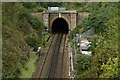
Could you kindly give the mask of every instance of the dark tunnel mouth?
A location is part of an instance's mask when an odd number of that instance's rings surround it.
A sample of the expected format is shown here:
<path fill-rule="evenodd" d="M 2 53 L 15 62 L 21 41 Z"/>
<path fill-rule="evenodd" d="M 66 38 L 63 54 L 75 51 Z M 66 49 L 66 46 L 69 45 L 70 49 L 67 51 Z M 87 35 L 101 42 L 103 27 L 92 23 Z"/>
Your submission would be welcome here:
<path fill-rule="evenodd" d="M 54 34 L 58 33 L 62 33 L 67 34 L 69 30 L 69 28 L 68 24 L 66 20 L 62 18 L 58 18 L 54 20 L 52 24 L 52 32 L 53 34 L 56 33 Z"/>

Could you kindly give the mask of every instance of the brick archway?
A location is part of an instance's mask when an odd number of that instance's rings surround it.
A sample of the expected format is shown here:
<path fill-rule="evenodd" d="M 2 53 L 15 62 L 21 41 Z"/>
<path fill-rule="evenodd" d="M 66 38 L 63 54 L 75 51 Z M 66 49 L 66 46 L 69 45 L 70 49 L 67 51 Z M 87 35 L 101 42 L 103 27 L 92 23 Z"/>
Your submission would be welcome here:
<path fill-rule="evenodd" d="M 53 18 L 50 22 L 50 28 L 52 31 L 52 25 L 55 19 L 56 20 L 58 18 L 62 18 L 68 23 L 68 27 L 70 30 L 70 23 L 68 19 L 64 16 L 58 17 L 60 16 L 57 16 Z"/>
<path fill-rule="evenodd" d="M 68 24 L 69 31 L 74 29 L 78 23 L 79 25 L 83 19 L 89 17 L 87 16 L 91 13 L 79 13 L 75 11 L 45 11 L 47 12 L 37 13 L 32 13 L 32 15 L 36 16 L 42 20 L 44 25 L 49 29 L 51 29 L 50 32 L 52 29 L 52 24 L 54 23 L 55 19 L 60 18 L 64 19 Z M 61 13 L 61 15 L 58 14 Z"/>

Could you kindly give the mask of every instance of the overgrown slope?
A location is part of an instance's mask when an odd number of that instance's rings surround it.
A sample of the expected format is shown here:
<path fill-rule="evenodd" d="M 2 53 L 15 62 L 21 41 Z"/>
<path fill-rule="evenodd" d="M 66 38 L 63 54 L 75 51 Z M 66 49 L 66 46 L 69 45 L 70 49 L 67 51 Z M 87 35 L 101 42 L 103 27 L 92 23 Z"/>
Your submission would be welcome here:
<path fill-rule="evenodd" d="M 47 3 L 43 2 L 41 3 L 37 2 L 33 2 L 29 3 L 28 2 L 18 3 L 10 2 L 12 3 L 2 3 L 2 43 L 3 49 L 2 47 L 3 55 L 3 74 L 3 78 L 11 78 L 20 77 L 22 78 L 25 73 L 27 73 L 31 72 L 33 72 L 29 70 L 28 72 L 24 71 L 29 69 L 25 66 L 32 65 L 34 66 L 33 62 L 35 62 L 33 58 L 31 60 L 30 55 L 32 52 L 37 50 L 37 47 L 42 46 L 42 44 L 43 44 L 41 31 L 43 27 L 45 28 L 42 22 L 37 18 L 31 15 L 32 12 L 41 12 L 48 9 L 46 8 L 49 6 L 61 6 L 61 3 Z M 21 75 L 21 73 L 24 73 L 24 74 Z M 31 74 L 33 73 L 29 73 Z M 27 75 L 26 77 L 28 77 Z"/>
<path fill-rule="evenodd" d="M 119 25 L 118 27 L 119 21 L 118 23 L 119 15 L 118 17 L 119 9 L 119 3 L 108 3 L 102 2 L 100 3 L 95 3 L 93 4 L 95 5 L 90 7 L 91 13 L 87 20 L 86 18 L 79 26 L 78 26 L 72 31 L 71 35 L 75 34 L 76 33 L 80 33 L 81 30 L 83 32 L 91 28 L 94 28 L 95 30 L 95 34 L 98 36 L 92 42 L 92 46 L 90 50 L 93 52 L 90 60 L 88 59 L 91 62 L 86 62 L 82 67 L 81 63 L 78 63 L 78 70 L 77 68 L 78 74 L 78 78 L 111 78 L 115 78 L 119 77 L 120 71 L 120 65 L 118 63 L 119 56 L 118 51 L 118 33 L 119 33 L 118 29 Z M 88 69 L 82 68 L 84 67 L 88 68 Z M 82 69 L 80 69 L 80 65 L 81 67 Z M 78 58 L 81 59 L 81 57 Z M 92 66 L 87 66 L 90 65 Z"/>
<path fill-rule="evenodd" d="M 38 46 L 42 46 L 41 41 L 42 41 L 41 28 L 44 27 L 42 23 L 36 18 L 31 15 L 26 8 L 23 7 L 21 3 L 2 3 L 2 37 L 3 49 L 2 47 L 3 55 L 3 78 L 10 78 L 19 77 L 17 76 L 21 73 L 21 69 L 23 69 L 25 64 L 28 60 L 30 56 L 29 55 L 32 51 L 37 49 Z"/>

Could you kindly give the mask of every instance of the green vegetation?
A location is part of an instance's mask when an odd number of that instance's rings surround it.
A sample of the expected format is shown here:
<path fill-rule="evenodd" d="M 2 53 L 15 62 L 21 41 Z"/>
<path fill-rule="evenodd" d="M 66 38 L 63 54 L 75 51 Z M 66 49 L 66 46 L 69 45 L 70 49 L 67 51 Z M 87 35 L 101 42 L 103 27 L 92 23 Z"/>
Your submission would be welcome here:
<path fill-rule="evenodd" d="M 34 48 L 35 52 L 39 46 L 41 46 L 40 40 L 36 35 L 32 34 L 29 34 L 25 36 L 25 40 L 28 45 Z"/>
<path fill-rule="evenodd" d="M 91 7 L 89 9 L 91 14 L 89 15 L 88 19 L 86 19 L 78 26 L 71 32 L 71 38 L 73 38 L 73 35 L 77 33 L 81 33 L 91 28 L 94 28 L 95 30 L 95 34 L 98 36 L 92 41 L 92 45 L 90 49 L 92 52 L 93 50 L 92 57 L 90 60 L 92 62 L 90 63 L 91 67 L 90 66 L 88 70 L 85 70 L 85 73 L 83 72 L 85 74 L 84 77 L 85 78 L 115 78 L 119 77 L 118 74 L 120 74 L 120 66 L 116 63 L 118 63 L 118 31 L 118 18 L 119 20 L 118 13 L 119 10 L 118 5 L 120 4 L 116 3 L 106 3 L 102 2 L 104 3 L 91 3 Z M 80 70 L 78 70 L 78 74 L 78 78 L 82 78 L 83 76 L 83 74 L 79 73 Z M 80 64 L 79 62 L 78 66 Z M 92 6 L 93 5 L 95 6 Z"/>
<path fill-rule="evenodd" d="M 22 3 L 25 8 L 28 8 L 26 9 L 30 12 L 41 12 L 47 9 L 44 9 L 46 8 L 39 6 L 42 4 L 35 2 L 30 2 L 32 3 L 25 2 L 23 3 Z"/>
<path fill-rule="evenodd" d="M 29 10 L 31 12 L 41 12 L 46 11 L 48 7 L 59 7 L 63 4 L 58 2 L 51 2 L 53 3 L 49 2 L 45 3 L 47 2 L 40 2 L 42 3 L 38 2 L 32 2 L 30 3 L 26 2 L 22 4 L 24 5 L 23 6 Z"/>
<path fill-rule="evenodd" d="M 94 14 L 93 12 L 88 19 L 88 23 L 87 23 L 90 27 L 94 27 L 96 31 L 96 33 L 98 37 L 96 42 L 97 46 L 93 49 L 91 50 L 95 52 L 94 53 L 93 58 L 91 64 L 94 66 L 90 69 L 92 70 L 89 74 L 91 73 L 92 74 L 87 77 L 94 77 L 94 76 L 98 77 L 102 74 L 104 74 L 104 73 L 101 68 L 102 64 L 104 63 L 106 64 L 109 59 L 109 58 L 114 59 L 114 58 L 118 58 L 118 3 L 98 3 L 94 6 L 97 6 L 92 10 L 94 10 Z M 107 78 L 115 78 L 119 76 L 116 75 L 114 76 L 110 76 Z M 96 9 L 99 8 L 99 10 Z M 114 74 L 113 72 L 112 74 Z M 95 14 L 96 13 L 98 14 Z"/>
<path fill-rule="evenodd" d="M 62 7 L 64 7 L 68 10 L 75 10 L 79 12 L 90 12 L 91 10 L 91 8 L 90 7 L 94 5 L 91 5 L 95 3 L 90 3 L 76 2 L 72 3 L 74 2 L 65 2 L 67 3 L 62 3 Z"/>
<path fill-rule="evenodd" d="M 34 64 L 36 60 L 35 56 L 31 58 L 30 53 L 34 51 L 36 51 L 38 46 L 43 46 L 43 42 L 45 42 L 46 42 L 49 36 L 47 33 L 44 37 L 44 41 L 43 41 L 42 30 L 44 28 L 46 28 L 40 20 L 42 19 L 35 18 L 37 17 L 31 15 L 32 12 L 41 12 L 47 10 L 47 7 L 50 6 L 61 6 L 61 3 L 49 3 L 41 2 L 43 3 L 36 2 L 26 3 L 28 2 L 21 3 L 17 3 L 11 2 L 13 3 L 3 3 L 2 6 L 2 36 L 3 42 L 2 40 L 3 49 L 2 47 L 3 55 L 3 78 L 18 78 L 16 77 L 25 78 L 32 77 L 33 72 L 35 67 L 35 64 Z"/>
<path fill-rule="evenodd" d="M 3 78 L 16 78 L 20 76 L 21 78 L 23 77 L 32 77 L 32 74 L 34 70 L 35 66 L 35 59 L 30 57 L 30 54 L 33 50 L 34 49 L 36 50 L 38 46 L 42 46 L 42 38 L 41 28 L 43 28 L 44 27 L 42 23 L 38 19 L 34 17 L 30 14 L 28 9 L 24 8 L 24 6 L 22 6 L 22 3 L 3 3 L 2 6 L 2 35 L 3 43 L 2 41 L 3 49 L 2 47 L 3 55 L 3 74 Z M 26 73 L 26 76 L 25 75 Z"/>
<path fill-rule="evenodd" d="M 78 33 L 82 33 L 91 28 L 95 28 L 95 33 L 98 37 L 92 41 L 92 45 L 90 49 L 93 52 L 91 57 L 89 56 L 84 55 L 80 54 L 78 58 L 77 71 L 77 77 L 80 78 L 115 78 L 120 77 L 120 66 L 118 63 L 118 55 L 120 56 L 120 54 L 118 54 L 118 33 L 119 33 L 118 28 L 118 19 L 120 19 L 118 15 L 119 3 L 84 3 L 80 2 L 70 3 L 57 3 L 59 2 L 53 3 L 44 3 L 46 2 L 40 3 L 36 2 L 28 3 L 15 3 L 11 2 L 13 3 L 2 3 L 2 46 L 3 56 L 2 54 L 3 60 L 3 78 L 18 78 L 18 77 L 22 78 L 26 78 L 31 77 L 35 67 L 34 62 L 35 64 L 36 58 L 37 57 L 31 57 L 30 54 L 33 50 L 33 48 L 36 52 L 38 46 L 42 46 L 43 39 L 42 33 L 41 31 L 44 27 L 41 21 L 37 18 L 31 15 L 30 13 L 35 12 L 41 12 L 47 10 L 48 5 L 49 6 L 53 6 L 64 7 L 68 10 L 75 10 L 79 12 L 89 12 L 91 13 L 88 18 L 83 20 L 71 33 L 71 37 L 70 46 L 74 46 L 72 41 L 74 34 Z M 44 36 L 46 42 L 48 35 Z"/>
<path fill-rule="evenodd" d="M 77 74 L 80 74 L 76 77 L 79 78 L 84 78 L 86 74 L 87 74 L 89 70 L 87 69 L 89 69 L 91 65 L 90 64 L 90 59 L 91 57 L 87 55 L 81 54 L 80 55 L 78 58 L 77 63 Z"/>
<path fill-rule="evenodd" d="M 44 34 L 44 42 L 47 42 L 48 38 L 49 38 L 50 34 L 46 34 L 45 36 Z"/>
<path fill-rule="evenodd" d="M 103 73 L 98 77 L 103 78 L 107 78 L 114 77 L 112 78 L 118 77 L 118 58 L 114 58 L 113 61 L 110 57 L 108 61 L 107 60 L 106 66 L 104 63 L 101 67 L 101 70 L 103 70 Z M 111 73 L 112 73 L 112 74 L 111 75 Z"/>
<path fill-rule="evenodd" d="M 86 27 L 86 25 L 88 20 L 89 19 L 85 18 L 81 21 L 81 24 L 77 24 L 76 28 L 73 29 L 70 34 L 70 39 L 71 39 L 75 36 L 76 32 L 77 34 L 81 34 L 88 30 L 90 28 Z"/>
<path fill-rule="evenodd" d="M 75 29 L 74 28 L 72 32 L 71 30 L 70 37 L 73 38 L 74 38 L 75 34 L 75 33 L 79 33 L 81 28 L 80 25 L 77 25 Z"/>
<path fill-rule="evenodd" d="M 25 67 L 21 69 L 21 72 L 19 76 L 17 77 L 20 78 L 31 78 L 35 69 L 35 64 L 34 64 L 38 58 L 38 56 L 34 57 L 34 54 L 36 53 L 32 54 L 24 66 Z"/>

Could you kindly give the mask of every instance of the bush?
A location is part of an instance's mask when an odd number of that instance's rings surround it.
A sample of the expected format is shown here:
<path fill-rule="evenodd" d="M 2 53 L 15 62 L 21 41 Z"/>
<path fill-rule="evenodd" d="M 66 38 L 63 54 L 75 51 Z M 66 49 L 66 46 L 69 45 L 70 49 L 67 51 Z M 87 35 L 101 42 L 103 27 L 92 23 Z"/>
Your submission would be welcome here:
<path fill-rule="evenodd" d="M 81 27 L 79 26 L 81 25 L 77 25 L 76 28 L 73 29 L 73 31 L 71 31 L 70 36 L 73 38 L 76 33 L 79 33 Z"/>
<path fill-rule="evenodd" d="M 41 7 L 39 8 L 38 8 L 37 12 L 43 12 L 45 9 Z"/>
<path fill-rule="evenodd" d="M 2 54 L 3 60 L 3 64 L 2 77 L 5 78 L 14 78 L 18 77 L 21 73 L 21 68 L 25 68 L 24 66 L 30 57 L 29 52 L 33 51 L 30 49 L 33 48 L 35 49 L 33 50 L 37 50 L 37 47 L 41 45 L 42 41 L 40 39 L 42 36 L 41 30 L 40 30 L 43 25 L 42 24 L 39 19 L 36 18 L 32 16 L 28 9 L 24 8 L 24 6 L 22 6 L 22 3 L 3 3 L 2 6 L 2 24 L 3 25 L 2 30 L 3 30 L 2 34 L 3 43 L 2 41 L 3 48 L 2 46 L 3 56 Z M 30 45 L 31 47 L 31 48 L 29 47 Z M 38 37 L 39 35 L 39 39 Z M 25 35 L 27 36 L 24 36 Z"/>
<path fill-rule="evenodd" d="M 22 68 L 22 66 L 19 61 L 18 59 L 19 57 L 18 58 L 18 53 L 11 52 L 9 53 L 4 53 L 3 60 L 3 71 L 1 72 L 5 75 L 2 75 L 2 77 L 7 78 L 15 78 L 17 74 L 18 75 L 20 72 L 20 68 Z M 6 71 L 7 69 L 7 73 Z"/>
<path fill-rule="evenodd" d="M 33 29 L 39 30 L 44 26 L 42 22 L 40 22 L 40 20 L 38 18 L 30 16 L 32 17 L 28 20 L 31 25 L 32 25 Z"/>
<path fill-rule="evenodd" d="M 79 75 L 83 73 L 83 71 L 88 70 L 90 67 L 90 56 L 82 54 L 80 54 L 79 58 L 78 56 L 77 65 L 77 74 Z"/>
<path fill-rule="evenodd" d="M 26 43 L 30 46 L 34 48 L 34 50 L 38 50 L 37 49 L 40 45 L 41 47 L 40 40 L 37 36 L 33 34 L 28 34 L 30 35 L 26 35 L 25 38 Z"/>
<path fill-rule="evenodd" d="M 112 71 L 109 66 L 110 65 L 103 65 L 103 63 L 106 64 L 109 58 L 113 59 L 117 57 L 115 56 L 118 56 L 118 10 L 117 5 L 119 4 L 115 3 L 97 3 L 93 9 L 93 11 L 89 17 L 86 26 L 94 27 L 94 28 L 96 32 L 97 36 L 96 41 L 95 39 L 93 44 L 92 45 L 92 49 L 91 47 L 92 53 L 95 55 L 92 55 L 92 60 L 91 65 L 92 63 L 91 71 L 92 72 L 88 73 L 88 77 L 86 78 L 95 78 L 102 77 L 100 78 L 106 77 L 110 77 L 111 75 L 114 78 L 118 77 L 116 76 L 118 75 L 114 76 L 113 76 L 114 72 L 114 70 L 112 73 Z M 105 69 L 100 69 L 103 68 L 103 66 L 107 68 Z M 99 11 L 98 9 L 99 7 Z M 110 61 L 111 63 L 111 60 Z"/>
<path fill-rule="evenodd" d="M 103 73 L 98 77 L 103 78 L 117 78 L 118 76 L 118 71 L 117 73 L 118 69 L 118 58 L 114 58 L 114 59 L 109 58 L 109 61 L 108 59 L 107 64 L 103 64 L 101 67 L 101 70 L 103 70 Z"/>
<path fill-rule="evenodd" d="M 24 2 L 23 5 L 25 8 L 30 9 L 34 8 L 38 6 L 36 2 L 30 2 L 32 3 Z"/>

